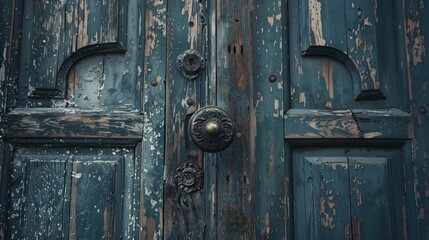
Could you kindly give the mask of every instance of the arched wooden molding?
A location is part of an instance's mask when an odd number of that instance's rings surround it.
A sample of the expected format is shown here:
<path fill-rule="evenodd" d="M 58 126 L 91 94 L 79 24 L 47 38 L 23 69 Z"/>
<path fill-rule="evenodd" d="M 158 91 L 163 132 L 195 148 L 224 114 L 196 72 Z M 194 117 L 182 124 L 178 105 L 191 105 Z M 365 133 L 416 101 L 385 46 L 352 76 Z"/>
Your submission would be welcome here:
<path fill-rule="evenodd" d="M 387 34 L 380 31 L 388 29 L 381 18 L 381 5 L 383 1 L 375 1 L 377 0 L 355 2 L 350 0 L 307 0 L 301 2 L 301 50 L 303 56 L 313 56 L 317 55 L 335 58 L 346 65 L 352 76 L 354 90 L 354 98 L 357 100 L 371 100 L 384 99 L 385 97 L 382 90 L 384 73 L 388 69 L 383 69 L 384 53 L 379 45 L 382 44 L 380 34 Z"/>
<path fill-rule="evenodd" d="M 29 1 L 24 3 L 23 18 L 22 51 L 20 79 L 21 85 L 28 84 L 28 97 L 57 98 L 66 98 L 67 78 L 69 70 L 75 63 L 84 58 L 92 55 L 106 53 L 124 53 L 126 40 L 126 24 L 127 0 L 119 0 L 93 1 L 89 0 L 61 0 L 39 1 Z"/>

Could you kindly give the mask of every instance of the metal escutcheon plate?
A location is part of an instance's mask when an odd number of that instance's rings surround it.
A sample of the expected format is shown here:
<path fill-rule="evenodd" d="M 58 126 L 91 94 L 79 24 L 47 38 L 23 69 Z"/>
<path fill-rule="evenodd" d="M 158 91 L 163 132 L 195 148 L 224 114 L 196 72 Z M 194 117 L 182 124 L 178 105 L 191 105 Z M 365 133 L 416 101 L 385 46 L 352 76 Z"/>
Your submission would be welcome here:
<path fill-rule="evenodd" d="M 190 120 L 189 125 L 189 134 L 194 144 L 203 151 L 212 153 L 221 151 L 227 148 L 233 141 L 235 134 L 235 127 L 229 114 L 222 109 L 218 107 L 212 106 L 208 106 L 200 109 L 194 113 Z"/>
<path fill-rule="evenodd" d="M 185 51 L 178 56 L 176 62 L 176 66 L 181 73 L 188 79 L 194 79 L 198 77 L 205 69 L 206 65 L 206 61 L 202 55 L 198 52 L 195 50 L 190 49 Z"/>

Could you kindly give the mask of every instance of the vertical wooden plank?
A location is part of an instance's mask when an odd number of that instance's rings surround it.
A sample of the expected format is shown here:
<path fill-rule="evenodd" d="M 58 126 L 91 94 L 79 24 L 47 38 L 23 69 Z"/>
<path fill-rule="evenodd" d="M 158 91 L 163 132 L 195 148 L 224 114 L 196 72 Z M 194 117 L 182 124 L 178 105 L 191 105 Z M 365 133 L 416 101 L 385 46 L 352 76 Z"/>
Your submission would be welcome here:
<path fill-rule="evenodd" d="M 168 239 L 202 239 L 204 235 L 205 224 L 203 204 L 203 194 L 202 190 L 188 193 L 179 191 L 175 182 L 176 169 L 184 163 L 189 162 L 195 163 L 203 168 L 202 155 L 190 140 L 187 132 L 189 119 L 192 115 L 201 105 L 201 88 L 207 76 L 203 74 L 191 80 L 187 79 L 176 67 L 176 58 L 187 49 L 194 49 L 207 60 L 205 42 L 206 38 L 205 21 L 203 13 L 204 8 L 200 1 L 194 0 L 188 1 L 169 1 L 167 5 L 167 46 L 166 99 L 166 139 L 165 146 L 166 150 L 165 163 L 165 182 L 164 191 L 165 195 L 164 202 L 165 225 L 164 237 Z"/>
<path fill-rule="evenodd" d="M 202 91 L 201 106 L 212 105 L 217 105 L 217 65 L 218 67 L 217 58 L 217 1 L 204 1 L 206 9 L 202 13 L 204 17 L 207 30 L 206 38 L 207 44 L 206 52 L 208 61 L 206 79 L 201 87 Z M 204 211 L 205 209 L 204 217 L 206 220 L 206 224 L 205 239 L 217 239 L 217 207 L 218 201 L 217 197 L 219 193 L 218 189 L 217 170 L 217 154 L 210 154 L 206 153 L 204 156 L 204 202 Z"/>
<path fill-rule="evenodd" d="M 67 204 L 66 189 L 67 187 L 65 179 L 66 175 L 66 162 L 68 158 L 68 154 L 63 154 L 49 150 L 49 154 L 39 155 L 36 150 L 32 149 L 27 150 L 17 148 L 13 154 L 13 158 L 7 159 L 11 162 L 10 171 L 9 198 L 6 232 L 5 239 L 22 239 L 31 237 L 54 238 L 63 238 L 67 228 L 67 224 L 64 225 L 65 210 Z"/>
<path fill-rule="evenodd" d="M 287 1 L 266 1 L 259 0 L 249 3 L 249 40 L 250 48 L 244 47 L 243 54 L 252 65 L 249 74 L 249 95 L 251 122 L 249 141 L 254 143 L 249 150 L 255 159 L 254 172 L 254 178 L 249 178 L 248 182 L 254 182 L 250 194 L 254 200 L 252 214 L 255 219 L 252 226 L 258 239 L 284 239 L 290 230 L 286 226 L 288 215 L 286 189 L 287 179 L 286 174 L 283 138 L 283 116 L 284 108 L 283 104 L 284 84 L 287 75 L 284 71 L 284 62 L 288 53 L 287 42 L 284 38 L 285 31 L 286 11 Z"/>
<path fill-rule="evenodd" d="M 411 179 L 413 184 L 412 189 L 408 194 L 407 198 L 409 206 L 408 207 L 410 213 L 409 226 L 410 239 L 429 239 L 429 193 L 428 189 L 429 183 L 428 169 L 429 161 L 429 138 L 427 132 L 429 132 L 429 119 L 428 114 L 429 104 L 429 89 L 427 76 L 429 75 L 427 46 L 429 46 L 429 26 L 427 23 L 429 20 L 429 6 L 422 1 L 404 0 L 401 1 L 403 10 L 402 14 L 404 27 L 403 32 L 405 40 L 405 64 L 407 71 L 407 80 L 409 89 L 410 107 L 412 115 L 412 123 L 410 127 L 410 134 L 413 139 L 411 143 L 412 155 L 411 168 L 407 173 L 407 177 Z"/>
<path fill-rule="evenodd" d="M 230 147 L 218 154 L 217 163 L 217 175 L 218 187 L 217 203 L 218 208 L 217 219 L 218 225 L 217 232 L 217 239 L 256 239 L 257 235 L 255 226 L 256 216 L 252 214 L 257 196 L 255 190 L 256 178 L 260 176 L 255 176 L 256 158 L 255 152 L 256 146 L 256 102 L 257 94 L 255 90 L 252 60 L 252 41 L 250 12 L 255 6 L 247 1 L 236 1 L 222 0 L 217 2 L 217 47 L 216 51 L 217 55 L 217 105 L 222 108 L 232 116 L 232 120 L 236 125 L 236 138 Z"/>
<path fill-rule="evenodd" d="M 371 0 L 373 1 L 359 2 L 347 1 L 344 10 L 346 18 L 345 20 L 347 31 L 347 52 L 349 57 L 354 63 L 359 73 L 360 87 L 363 92 L 358 92 L 358 99 L 366 100 L 365 96 L 361 95 L 366 91 L 381 91 L 381 76 L 386 69 L 381 69 L 379 63 L 381 61 L 380 56 L 379 45 L 381 42 L 377 39 L 382 37 L 378 34 L 387 34 L 391 28 L 388 26 L 384 26 L 383 33 L 379 30 L 381 28 L 380 23 L 386 23 L 381 20 L 384 16 L 380 14 L 380 11 L 391 11 L 386 5 L 384 10 L 379 10 L 379 2 L 383 2 L 378 0 Z M 380 92 L 380 97 L 383 97 L 382 93 Z"/>
<path fill-rule="evenodd" d="M 394 172 L 388 173 L 388 159 L 378 157 L 349 157 L 351 201 L 352 221 L 352 228 L 353 236 L 359 239 L 367 239 L 371 238 L 380 239 L 395 239 L 397 236 L 401 238 L 404 235 L 393 235 L 393 230 L 390 221 L 394 221 L 394 217 L 390 219 L 390 205 L 394 205 L 394 199 L 389 199 L 388 191 L 389 184 L 400 185 L 403 180 L 398 177 L 396 182 L 389 182 L 388 175 L 393 174 L 402 169 L 398 169 Z M 399 186 L 397 191 L 401 192 Z"/>
<path fill-rule="evenodd" d="M 286 202 L 286 186 L 282 130 L 283 102 L 283 64 L 284 50 L 283 29 L 285 19 L 283 15 L 285 7 L 282 2 L 244 1 L 220 1 L 217 5 L 217 46 L 217 105 L 223 108 L 233 116 L 233 121 L 236 125 L 237 131 L 236 138 L 233 144 L 219 155 L 217 160 L 218 202 L 218 233 L 217 238 L 281 238 L 286 234 L 285 223 L 287 217 Z"/>
<path fill-rule="evenodd" d="M 339 51 L 344 53 L 347 52 L 347 35 L 345 23 L 346 14 L 332 14 L 336 12 L 339 13 L 345 9 L 346 0 L 327 0 L 323 1 L 315 0 L 303 0 L 305 1 L 300 1 L 302 14 L 300 19 L 302 50 L 303 54 L 319 54 L 323 53 L 336 58 L 344 58 L 344 56 L 336 54 L 335 51 Z"/>
<path fill-rule="evenodd" d="M 84 238 L 97 239 L 114 239 L 120 236 L 121 232 L 117 225 L 120 221 L 115 223 L 115 219 L 121 218 L 122 212 L 116 212 L 116 205 L 121 204 L 121 200 L 123 193 L 123 188 L 117 189 L 117 181 L 122 182 L 124 179 L 118 179 L 118 173 L 124 170 L 116 164 L 118 162 L 101 161 L 103 162 L 74 162 L 73 167 L 71 193 L 72 210 L 71 215 L 72 217 L 69 236 L 73 239 L 80 239 Z"/>
<path fill-rule="evenodd" d="M 401 150 L 397 148 L 395 149 L 389 148 L 387 149 L 375 149 L 366 153 L 362 151 L 358 154 L 362 156 L 357 157 L 356 151 L 349 156 L 350 170 L 350 176 L 352 223 L 352 229 L 354 236 L 360 236 L 361 240 L 374 237 L 378 239 L 407 239 L 405 217 L 403 211 L 405 203 L 404 197 L 404 165 Z M 369 154 L 374 156 L 363 156 Z M 377 228 L 371 227 L 376 225 Z"/>
<path fill-rule="evenodd" d="M 23 55 L 20 72 L 22 81 L 27 83 L 28 95 L 47 98 L 65 98 L 68 72 L 75 63 L 85 57 L 100 53 L 111 52 L 124 52 L 126 43 L 126 22 L 127 6 L 126 1 L 120 0 L 94 1 L 79 0 L 77 1 L 72 0 L 68 1 L 38 1 L 30 2 L 24 5 L 24 12 L 25 16 L 23 28 L 27 35 L 22 40 Z"/>
<path fill-rule="evenodd" d="M 26 165 L 26 169 L 27 176 L 25 180 L 27 189 L 28 189 L 26 201 L 27 207 L 26 216 L 27 214 L 26 229 L 27 233 L 26 237 L 33 238 L 53 238 L 58 239 L 64 237 L 63 233 L 68 226 L 63 224 L 64 220 L 65 196 L 65 188 L 66 166 L 65 162 L 50 162 L 34 160 L 35 161 L 30 160 Z"/>
<path fill-rule="evenodd" d="M 144 53 L 143 64 L 140 69 L 144 75 L 142 101 L 142 110 L 144 117 L 144 124 L 143 139 L 141 147 L 142 156 L 140 186 L 141 184 L 140 199 L 140 224 L 139 239 L 162 239 L 163 235 L 163 204 L 164 156 L 165 96 L 165 79 L 166 67 L 165 60 L 167 59 L 166 42 L 166 1 L 155 1 L 147 0 L 145 4 L 144 12 L 139 13 L 139 25 L 138 29 L 139 33 L 144 33 Z"/>
<path fill-rule="evenodd" d="M 9 55 L 8 50 L 9 40 L 12 21 L 12 2 L 8 1 L 0 1 L 0 7 L 1 5 L 0 14 L 0 25 L 2 26 L 0 30 L 0 194 L 0 239 L 4 239 L 5 229 L 5 207 L 7 199 L 4 195 L 7 195 L 6 185 L 3 183 L 6 183 L 5 176 L 8 174 L 5 168 L 6 164 L 4 164 L 4 153 L 5 149 L 4 140 L 4 122 L 6 111 L 6 98 L 7 92 L 6 77 L 7 59 Z"/>
<path fill-rule="evenodd" d="M 338 156 L 338 153 L 325 151 L 317 153 L 314 151 L 298 150 L 293 153 L 294 175 L 294 179 L 295 209 L 295 235 L 296 239 L 352 239 L 351 234 L 350 217 L 350 205 L 349 176 L 347 158 Z"/>

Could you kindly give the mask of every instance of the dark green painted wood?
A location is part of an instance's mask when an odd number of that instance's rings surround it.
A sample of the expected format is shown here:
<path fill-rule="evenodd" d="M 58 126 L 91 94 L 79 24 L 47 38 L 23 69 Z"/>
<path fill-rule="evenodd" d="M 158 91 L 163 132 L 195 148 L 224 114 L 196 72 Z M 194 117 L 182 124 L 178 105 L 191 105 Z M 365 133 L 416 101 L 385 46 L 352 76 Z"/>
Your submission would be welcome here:
<path fill-rule="evenodd" d="M 24 16 L 23 31 L 28 33 L 28 37 L 23 38 L 22 45 L 23 52 L 21 66 L 20 77 L 30 82 L 28 94 L 32 96 L 51 98 L 59 97 L 65 98 L 66 92 L 67 76 L 71 66 L 84 57 L 99 53 L 110 52 L 124 52 L 126 40 L 125 34 L 127 9 L 126 1 L 109 0 L 104 2 L 96 1 L 40 1 L 25 3 L 24 8 Z"/>
<path fill-rule="evenodd" d="M 322 153 L 317 156 L 308 157 L 304 150 L 297 149 L 293 154 L 294 178 L 293 182 L 295 197 L 295 239 L 351 239 L 350 234 L 350 200 L 349 202 L 350 191 L 348 183 L 349 177 L 347 163 L 347 158 L 333 155 L 328 157 Z"/>
<path fill-rule="evenodd" d="M 137 174 L 134 164 L 134 151 L 131 147 L 127 149 L 109 148 L 93 148 L 89 149 L 81 148 L 70 149 L 54 148 L 24 148 L 15 148 L 12 163 L 8 209 L 6 239 L 41 238 L 97 239 L 101 238 L 110 239 L 117 239 L 123 236 L 132 236 L 134 229 L 133 223 L 134 209 L 133 194 L 139 186 L 134 180 Z"/>
<path fill-rule="evenodd" d="M 8 57 L 4 71 L 7 80 L 8 106 L 8 114 L 0 121 L 6 121 L 5 128 L 7 143 L 4 149 L 6 168 L 2 177 L 2 200 L 0 208 L 5 210 L 6 206 L 3 200 L 7 197 L 10 203 L 24 199 L 12 199 L 7 190 L 13 186 L 11 178 L 13 174 L 13 155 L 17 147 L 28 154 L 32 155 L 31 151 L 36 152 L 32 147 L 53 146 L 77 147 L 73 154 L 95 158 L 103 155 L 103 149 L 99 152 L 89 150 L 107 146 L 116 147 L 127 150 L 107 149 L 111 156 L 122 155 L 120 172 L 116 167 L 116 175 L 127 176 L 115 178 L 115 182 L 122 190 L 115 193 L 114 213 L 106 215 L 106 225 L 115 226 L 103 228 L 105 222 L 104 215 L 92 214 L 81 221 L 92 221 L 91 216 L 100 216 L 93 222 L 95 230 L 82 228 L 82 223 L 77 224 L 77 232 L 83 233 L 106 234 L 110 236 L 137 238 L 140 230 L 140 192 L 143 174 L 141 170 L 141 159 L 143 128 L 142 104 L 144 39 L 144 2 L 115 0 L 103 1 L 48 1 L 28 2 L 17 1 L 1 1 L 2 10 L 8 13 L 4 15 L 10 27 L 7 34 L 8 38 L 2 41 L 2 58 Z M 13 234 L 12 227 L 22 228 L 28 224 L 35 224 L 33 229 L 48 229 L 51 222 L 42 226 L 29 222 L 28 218 L 22 218 L 20 224 L 1 224 L 1 234 Z M 103 195 L 85 191 L 77 201 L 85 204 Z M 63 211 L 63 220 L 56 223 L 62 226 L 68 226 L 70 219 L 70 204 L 65 204 Z M 72 164 L 66 164 L 66 180 L 65 186 L 71 186 Z M 21 238 L 27 238 L 41 231 L 29 230 Z M 100 179 L 110 179 L 109 173 L 100 171 Z M 46 150 L 46 158 L 59 153 L 54 150 Z M 40 189 L 30 184 L 29 189 L 37 194 Z M 48 162 L 46 169 L 55 169 L 55 163 Z M 62 236 L 69 236 L 68 228 L 62 228 Z M 113 52 L 126 52 L 126 54 L 106 54 Z M 60 154 L 69 155 L 70 149 Z M 162 165 L 157 174 L 162 176 Z M 162 194 L 161 190 L 152 192 Z M 156 182 L 163 181 L 161 176 Z M 54 196 L 43 195 L 50 199 Z M 33 22 L 33 16 L 39 20 Z M 92 189 L 96 191 L 106 188 Z M 53 99 L 58 97 L 66 99 Z"/>
<path fill-rule="evenodd" d="M 165 221 L 164 238 L 169 239 L 203 239 L 206 225 L 204 215 L 203 190 L 190 193 L 185 193 L 178 190 L 174 180 L 176 169 L 185 162 L 193 162 L 204 168 L 202 154 L 192 143 L 187 133 L 189 120 L 193 113 L 202 106 L 202 86 L 206 77 L 205 73 L 192 80 L 187 79 L 176 67 L 176 58 L 187 49 L 194 49 L 203 55 L 206 50 L 207 27 L 205 27 L 204 6 L 199 0 L 181 1 L 168 1 L 166 14 L 167 22 L 166 32 L 167 36 L 166 81 L 166 105 L 165 134 L 166 138 L 165 145 L 166 154 L 165 159 L 164 211 Z M 202 56 L 207 60 L 207 55 Z M 188 103 L 193 100 L 193 104 Z"/>
<path fill-rule="evenodd" d="M 328 110 L 315 110 L 291 109 L 287 111 L 284 122 L 286 139 L 299 139 L 306 138 L 319 139 L 317 138 L 332 139 L 347 138 L 378 139 L 405 140 L 409 138 L 408 131 L 408 127 L 410 114 L 398 109 L 380 110 L 336 110 L 332 111 Z"/>
<path fill-rule="evenodd" d="M 252 215 L 252 209 L 255 203 L 254 192 L 255 167 L 256 159 L 253 151 L 255 144 L 255 126 L 250 123 L 255 123 L 255 113 L 253 95 L 256 95 L 253 87 L 252 64 L 251 59 L 252 55 L 250 11 L 253 7 L 246 1 L 236 1 L 220 0 L 217 5 L 216 13 L 217 17 L 216 27 L 217 35 L 217 45 L 216 49 L 217 57 L 217 87 L 217 106 L 222 108 L 231 115 L 236 128 L 236 138 L 230 147 L 218 154 L 217 163 L 217 234 L 216 239 L 256 239 L 256 234 L 254 226 L 256 215 Z"/>
<path fill-rule="evenodd" d="M 165 61 L 167 57 L 166 46 L 166 1 L 144 1 L 145 9 L 139 12 L 139 24 L 138 32 L 144 35 L 144 43 L 142 38 L 137 38 L 141 41 L 137 44 L 141 52 L 144 45 L 143 58 L 143 65 L 140 65 L 143 73 L 138 75 L 143 85 L 142 104 L 142 111 L 144 115 L 144 122 L 143 139 L 141 147 L 142 158 L 140 178 L 141 189 L 140 194 L 140 206 L 139 239 L 162 239 L 163 233 L 163 195 L 164 167 L 165 149 L 164 145 L 165 141 L 165 98 L 166 94 L 165 81 L 166 66 Z"/>
<path fill-rule="evenodd" d="M 318 149 L 314 148 L 298 148 L 293 151 L 295 210 L 295 238 L 301 239 L 407 239 L 403 225 L 406 218 L 403 211 L 405 202 L 403 200 L 405 196 L 403 170 L 404 159 L 400 148 L 379 148 L 367 149 L 347 148 L 343 149 L 333 148 Z"/>
<path fill-rule="evenodd" d="M 353 156 L 349 158 L 351 201 L 353 234 L 363 239 L 375 238 L 378 239 L 405 239 L 408 237 L 404 233 L 402 218 L 404 220 L 403 212 L 404 186 L 402 155 L 398 149 L 389 149 L 393 154 L 388 157 L 355 157 Z"/>
<path fill-rule="evenodd" d="M 17 109 L 6 115 L 6 127 L 5 136 L 8 138 L 46 138 L 50 137 L 65 138 L 105 138 L 111 140 L 117 138 L 127 140 L 131 142 L 137 142 L 141 140 L 143 127 L 143 120 L 141 115 L 137 113 L 121 112 L 108 113 L 99 111 L 95 112 L 74 110 L 62 109 L 40 109 L 36 110 L 22 109 Z"/>
<path fill-rule="evenodd" d="M 84 238 L 95 239 L 112 239 L 119 238 L 120 234 L 120 219 L 115 221 L 122 212 L 114 211 L 121 208 L 116 207 L 120 202 L 122 191 L 120 184 L 123 180 L 118 178 L 117 174 L 124 170 L 117 166 L 117 162 L 102 161 L 104 162 L 92 163 L 78 162 L 73 164 L 72 171 L 71 198 L 72 207 L 70 213 L 71 216 L 69 238 L 72 239 L 80 239 Z M 120 163 L 123 164 L 123 159 Z M 94 194 L 87 194 L 89 192 Z"/>
<path fill-rule="evenodd" d="M 399 16 L 399 9 L 395 9 L 389 1 L 378 1 L 380 6 L 375 8 L 370 1 L 366 7 L 352 1 L 344 1 L 343 3 L 335 1 L 290 1 L 290 20 L 292 24 L 290 28 L 291 93 L 293 108 L 320 109 L 379 108 L 404 107 L 399 101 L 405 99 L 399 96 L 406 94 L 405 88 L 398 88 L 398 82 L 404 74 L 401 65 L 401 58 L 396 58 L 388 55 L 384 49 L 396 49 L 398 42 L 392 40 L 397 38 L 398 34 L 395 30 L 400 28 L 399 18 L 394 18 L 395 13 Z M 348 19 L 344 28 L 340 26 L 342 23 L 341 18 Z M 338 18 L 336 13 L 332 15 L 331 11 L 344 13 Z M 386 97 L 387 100 L 370 101 Z M 368 101 L 355 101 L 355 98 L 362 100 Z M 363 14 L 360 19 L 357 14 Z M 335 3 L 340 6 L 334 8 Z"/>
<path fill-rule="evenodd" d="M 0 77 L 0 239 L 4 239 L 5 229 L 5 223 L 6 209 L 5 205 L 7 200 L 7 186 L 6 180 L 7 172 L 5 168 L 8 164 L 3 161 L 4 157 L 5 146 L 4 141 L 4 122 L 6 111 L 6 97 L 7 93 L 6 89 L 7 83 L 6 78 L 7 60 L 10 55 L 6 53 L 8 49 L 7 40 L 10 35 L 11 26 L 10 25 L 10 21 L 12 13 L 11 9 L 12 7 L 12 3 L 6 3 L 0 2 L 1 6 L 0 13 Z"/>
<path fill-rule="evenodd" d="M 57 159 L 53 159 L 54 162 L 45 161 L 31 160 L 26 163 L 25 177 L 24 181 L 27 182 L 27 196 L 25 201 L 28 207 L 26 213 L 27 217 L 32 219 L 26 222 L 25 235 L 30 238 L 53 238 L 57 239 L 64 238 L 64 230 L 68 225 L 63 225 L 64 219 L 65 202 L 64 201 L 66 173 L 66 165 L 65 161 L 58 161 Z"/>
<path fill-rule="evenodd" d="M 282 239 L 293 232 L 286 225 L 286 221 L 291 219 L 289 202 L 287 194 L 288 190 L 287 186 L 289 179 L 286 174 L 284 162 L 285 157 L 283 146 L 283 118 L 284 106 L 283 95 L 285 90 L 284 85 L 287 75 L 284 70 L 287 53 L 287 41 L 284 37 L 286 32 L 285 23 L 288 15 L 286 11 L 287 1 L 265 1 L 259 0 L 249 4 L 250 47 L 249 51 L 245 54 L 251 64 L 249 80 L 249 90 L 250 116 L 250 130 L 251 134 L 247 136 L 251 144 L 253 140 L 255 145 L 249 145 L 250 160 L 254 154 L 254 163 L 250 162 L 250 169 L 254 171 L 254 178 L 250 175 L 248 179 L 251 187 L 250 191 L 253 203 L 251 214 L 254 219 L 250 227 L 255 233 L 256 239 Z M 270 77 L 275 77 L 276 81 L 270 81 Z"/>
<path fill-rule="evenodd" d="M 428 144 L 429 120 L 427 111 L 429 101 L 427 92 L 429 91 L 427 83 L 429 74 L 428 47 L 429 26 L 428 22 L 429 18 L 429 7 L 421 1 L 406 0 L 402 1 L 403 13 L 402 23 L 404 27 L 403 32 L 405 40 L 404 46 L 406 51 L 406 55 L 404 63 L 407 70 L 407 75 L 406 79 L 410 88 L 410 108 L 412 115 L 412 120 L 410 128 L 410 135 L 414 139 L 411 143 L 412 150 L 410 152 L 412 156 L 409 169 L 406 175 L 412 178 L 413 190 L 409 195 L 408 201 L 410 205 L 408 207 L 410 214 L 410 230 L 412 239 L 429 239 L 429 197 L 427 189 L 429 179 L 428 170 L 428 162 L 429 142 Z"/>

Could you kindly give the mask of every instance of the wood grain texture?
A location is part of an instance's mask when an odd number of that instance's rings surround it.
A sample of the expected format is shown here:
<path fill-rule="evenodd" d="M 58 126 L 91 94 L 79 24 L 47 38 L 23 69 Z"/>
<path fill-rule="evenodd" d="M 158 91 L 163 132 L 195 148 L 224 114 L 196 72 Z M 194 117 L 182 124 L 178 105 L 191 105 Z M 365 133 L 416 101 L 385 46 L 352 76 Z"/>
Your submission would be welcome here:
<path fill-rule="evenodd" d="M 428 97 L 429 87 L 428 89 L 429 63 L 427 51 L 429 31 L 429 7 L 421 1 L 415 1 L 405 0 L 401 2 L 403 10 L 402 18 L 405 54 L 405 66 L 407 70 L 407 75 L 406 80 L 409 85 L 410 108 L 412 116 L 412 124 L 410 127 L 410 134 L 413 139 L 410 153 L 412 156 L 406 175 L 411 176 L 412 182 L 408 185 L 414 189 L 407 197 L 409 203 L 408 210 L 410 217 L 409 221 L 411 228 L 409 231 L 410 239 L 427 239 L 429 236 L 429 196 L 427 187 L 429 182 L 428 167 L 429 139 L 428 135 L 429 129 L 429 120 L 427 111 L 429 101 Z"/>
<path fill-rule="evenodd" d="M 286 113 L 285 120 L 285 139 L 316 138 L 332 139 L 343 138 L 354 138 L 371 139 L 376 138 L 383 139 L 400 139 L 404 140 L 409 138 L 408 134 L 409 120 L 410 114 L 397 109 L 383 110 L 339 110 L 335 111 L 319 110 L 305 110 L 291 109 Z"/>
<path fill-rule="evenodd" d="M 385 86 L 389 86 L 390 82 L 389 78 L 395 78 L 396 76 L 389 74 L 389 69 L 393 67 L 392 62 L 384 53 L 386 48 L 391 48 L 395 45 L 391 38 L 395 33 L 391 23 L 393 19 L 392 13 L 394 9 L 392 4 L 388 1 L 368 1 L 364 3 L 360 3 L 355 1 L 326 1 L 310 0 L 308 1 L 302 1 L 300 6 L 301 16 L 300 20 L 301 30 L 301 40 L 302 44 L 301 49 L 303 56 L 324 56 L 336 59 L 343 63 L 350 73 L 353 81 L 353 91 L 355 99 L 362 100 L 381 99 L 385 98 Z M 390 36 L 390 43 L 385 43 L 386 36 Z M 339 11 L 345 14 L 334 14 Z M 389 81 L 383 84 L 382 81 Z"/>
<path fill-rule="evenodd" d="M 27 147 L 15 148 L 11 162 L 11 177 L 7 220 L 6 239 L 42 238 L 67 238 L 71 239 L 94 238 L 115 239 L 133 234 L 132 227 L 127 227 L 122 225 L 130 223 L 134 214 L 132 210 L 135 205 L 132 193 L 137 189 L 134 189 L 134 179 L 139 171 L 135 169 L 134 160 L 134 150 L 130 148 L 66 148 L 44 147 L 37 148 Z"/>
<path fill-rule="evenodd" d="M 164 211 L 165 221 L 164 238 L 169 239 L 203 239 L 206 225 L 204 215 L 203 190 L 187 193 L 179 191 L 174 180 L 176 169 L 185 162 L 192 162 L 204 169 L 202 154 L 192 143 L 188 134 L 188 125 L 191 115 L 201 106 L 202 94 L 202 87 L 206 78 L 206 72 L 192 80 L 187 80 L 176 67 L 176 58 L 186 50 L 191 49 L 198 51 L 205 58 L 206 44 L 207 33 L 204 16 L 206 9 L 202 2 L 197 0 L 188 0 L 186 1 L 169 1 L 167 5 L 167 27 L 166 31 L 167 41 L 167 54 L 166 90 L 167 94 L 166 99 L 165 118 L 165 147 L 166 153 L 165 158 Z"/>
<path fill-rule="evenodd" d="M 295 233 L 297 238 L 318 239 L 367 239 L 376 236 L 383 239 L 407 239 L 404 234 L 406 230 L 403 222 L 406 218 L 402 211 L 404 204 L 403 200 L 405 196 L 404 188 L 398 187 L 403 185 L 404 179 L 402 166 L 404 159 L 401 148 L 355 148 L 342 149 L 334 148 L 295 148 L 293 155 L 295 199 Z"/>
<path fill-rule="evenodd" d="M 144 2 L 145 7 L 143 12 L 140 13 L 140 28 L 139 32 L 144 32 L 144 43 L 139 43 L 144 45 L 142 72 L 142 82 L 144 94 L 141 97 L 142 111 L 144 115 L 144 123 L 143 138 L 141 148 L 141 162 L 140 185 L 141 183 L 139 210 L 139 239 L 162 239 L 163 233 L 163 192 L 165 147 L 164 146 L 165 136 L 164 132 L 165 122 L 165 102 L 166 98 L 165 85 L 165 74 L 167 70 L 165 60 L 167 56 L 166 47 L 166 1 L 153 1 L 149 0 Z M 153 82 L 157 84 L 150 84 Z"/>
<path fill-rule="evenodd" d="M 291 92 L 293 99 L 292 103 L 300 108 L 331 109 L 358 108 L 386 108 L 403 106 L 401 101 L 407 101 L 402 97 L 404 88 L 398 87 L 398 83 L 404 75 L 404 69 L 400 59 L 389 55 L 388 49 L 396 49 L 401 40 L 398 30 L 401 25 L 398 20 L 399 8 L 389 1 L 370 1 L 366 3 L 359 3 L 355 1 L 293 1 L 289 2 L 291 22 L 290 34 L 291 64 Z M 332 14 L 339 11 L 344 14 Z"/>
<path fill-rule="evenodd" d="M 35 110 L 31 111 L 26 109 L 17 110 L 7 115 L 6 124 L 7 129 L 5 134 L 7 138 L 48 138 L 52 137 L 59 138 L 119 138 L 140 141 L 142 137 L 143 129 L 143 125 L 142 116 L 138 114 L 122 113 L 115 113 L 107 114 L 99 112 L 82 112 L 71 110 Z"/>
<path fill-rule="evenodd" d="M 23 31 L 29 34 L 22 41 L 22 60 L 20 74 L 23 79 L 29 80 L 29 96 L 49 98 L 64 98 L 66 94 L 67 77 L 71 66 L 81 59 L 91 55 L 109 52 L 124 52 L 126 41 L 126 16 L 127 12 L 126 1 L 116 0 L 111 0 L 100 2 L 82 0 L 82 1 L 33 1 L 25 4 L 23 13 L 25 17 L 23 21 Z"/>
<path fill-rule="evenodd" d="M 0 189 L 0 240 L 5 238 L 6 225 L 8 181 L 8 170 L 9 166 L 4 157 L 8 154 L 9 146 L 4 140 L 4 127 L 6 111 L 8 103 L 8 96 L 12 93 L 8 91 L 10 82 L 11 84 L 16 89 L 13 83 L 17 69 L 17 67 L 11 67 L 10 64 L 15 63 L 18 54 L 16 52 L 18 40 L 13 38 L 14 34 L 16 34 L 17 30 L 14 26 L 15 7 L 20 7 L 15 5 L 15 1 L 0 1 L 1 8 L 0 11 L 1 18 L 0 19 L 0 92 Z"/>

